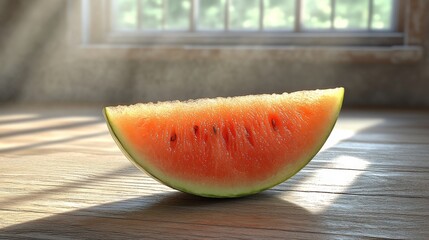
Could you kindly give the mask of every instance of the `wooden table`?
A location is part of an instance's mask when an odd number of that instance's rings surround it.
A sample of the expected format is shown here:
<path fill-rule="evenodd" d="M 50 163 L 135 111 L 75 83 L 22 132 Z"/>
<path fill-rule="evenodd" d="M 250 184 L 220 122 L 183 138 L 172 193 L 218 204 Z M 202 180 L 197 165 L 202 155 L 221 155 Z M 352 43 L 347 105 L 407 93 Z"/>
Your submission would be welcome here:
<path fill-rule="evenodd" d="M 135 168 L 119 151 L 108 132 L 101 114 L 101 107 L 63 106 L 27 106 L 13 105 L 0 107 L 0 239 L 7 239 L 183 239 L 205 239 L 209 238 L 230 239 L 353 239 L 376 238 L 407 239 L 429 239 L 429 111 L 350 110 L 343 112 L 331 136 L 323 149 L 308 166 L 291 179 L 270 190 L 250 197 L 235 199 L 206 199 L 181 193 L 159 184 Z"/>

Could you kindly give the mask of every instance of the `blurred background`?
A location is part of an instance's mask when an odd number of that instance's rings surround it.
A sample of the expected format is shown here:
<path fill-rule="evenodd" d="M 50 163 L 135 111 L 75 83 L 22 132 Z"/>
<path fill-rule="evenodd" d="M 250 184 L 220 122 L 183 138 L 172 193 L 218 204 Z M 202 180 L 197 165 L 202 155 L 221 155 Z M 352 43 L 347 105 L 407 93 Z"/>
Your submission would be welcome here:
<path fill-rule="evenodd" d="M 429 60 L 427 53 L 429 46 L 429 18 L 427 1 L 415 0 L 183 0 L 82 0 L 78 1 L 58 0 L 0 0 L 0 103 L 42 103 L 115 104 L 251 94 L 288 92 L 298 90 L 344 86 L 346 90 L 345 107 L 402 107 L 425 108 L 429 107 Z"/>

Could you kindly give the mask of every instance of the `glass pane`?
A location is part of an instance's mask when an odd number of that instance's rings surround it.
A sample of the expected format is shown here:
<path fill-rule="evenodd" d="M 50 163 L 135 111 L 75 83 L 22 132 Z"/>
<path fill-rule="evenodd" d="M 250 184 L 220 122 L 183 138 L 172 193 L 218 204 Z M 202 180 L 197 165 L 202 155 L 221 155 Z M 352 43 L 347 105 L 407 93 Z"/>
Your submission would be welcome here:
<path fill-rule="evenodd" d="M 306 29 L 329 29 L 331 26 L 331 0 L 302 0 L 302 27 Z"/>
<path fill-rule="evenodd" d="M 134 0 L 114 0 L 112 4 L 113 9 L 113 21 L 114 29 L 119 30 L 135 30 L 137 27 L 137 2 Z"/>
<path fill-rule="evenodd" d="M 237 30 L 247 30 L 249 29 L 254 30 L 259 28 L 259 0 L 230 0 L 229 13 L 230 21 L 229 23 L 230 29 Z"/>
<path fill-rule="evenodd" d="M 198 27 L 198 29 L 211 30 L 223 30 L 224 28 L 224 20 L 225 0 L 199 0 Z"/>
<path fill-rule="evenodd" d="M 372 24 L 371 29 L 380 30 L 388 30 L 393 28 L 392 23 L 393 7 L 394 1 L 392 0 L 373 0 L 373 11 Z"/>
<path fill-rule="evenodd" d="M 162 30 L 163 4 L 163 0 L 140 0 L 141 14 L 141 18 L 140 20 L 142 29 L 147 30 Z"/>
<path fill-rule="evenodd" d="M 368 20 L 369 0 L 337 0 L 335 7 L 335 16 L 334 27 L 337 29 L 353 29 L 357 30 L 362 29 L 368 29 Z"/>
<path fill-rule="evenodd" d="M 294 25 L 295 5 L 296 0 L 264 0 L 264 29 L 273 29 L 271 30 L 280 29 L 292 29 Z"/>
<path fill-rule="evenodd" d="M 166 12 L 165 21 L 165 29 L 168 30 L 185 30 L 189 29 L 190 24 L 189 20 L 190 18 L 190 0 L 164 0 L 165 2 L 165 14 Z"/>

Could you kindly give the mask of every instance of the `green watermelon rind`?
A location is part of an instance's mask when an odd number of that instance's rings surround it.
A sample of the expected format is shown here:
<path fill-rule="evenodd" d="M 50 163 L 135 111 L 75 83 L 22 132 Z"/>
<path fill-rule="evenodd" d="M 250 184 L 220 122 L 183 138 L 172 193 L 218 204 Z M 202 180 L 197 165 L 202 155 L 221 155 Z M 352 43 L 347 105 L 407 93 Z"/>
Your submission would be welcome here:
<path fill-rule="evenodd" d="M 177 181 L 171 179 L 167 176 L 161 173 L 144 163 L 148 162 L 145 156 L 138 157 L 139 154 L 135 153 L 132 149 L 126 149 L 127 144 L 125 139 L 120 137 L 119 131 L 116 131 L 114 126 L 109 118 L 109 108 L 105 107 L 103 110 L 103 114 L 106 120 L 109 131 L 114 140 L 125 156 L 139 169 L 146 173 L 154 179 L 165 185 L 177 190 L 187 193 L 204 197 L 217 198 L 232 198 L 241 197 L 258 193 L 271 188 L 284 182 L 298 173 L 302 169 L 316 156 L 327 140 L 333 130 L 341 110 L 344 97 L 344 89 L 340 87 L 341 91 L 341 96 L 339 99 L 337 109 L 333 113 L 330 126 L 328 126 L 325 135 L 319 139 L 320 144 L 315 147 L 313 151 L 309 151 L 309 154 L 301 159 L 295 161 L 295 164 L 285 166 L 285 170 L 279 172 L 279 176 L 277 181 L 273 180 L 268 182 L 262 182 L 259 187 L 255 187 L 246 191 L 241 191 L 237 189 L 233 192 L 222 191 L 220 188 L 217 192 L 212 189 L 208 191 L 204 191 L 204 189 L 198 189 L 198 187 L 186 187 L 186 185 L 193 185 L 182 182 L 176 183 Z"/>

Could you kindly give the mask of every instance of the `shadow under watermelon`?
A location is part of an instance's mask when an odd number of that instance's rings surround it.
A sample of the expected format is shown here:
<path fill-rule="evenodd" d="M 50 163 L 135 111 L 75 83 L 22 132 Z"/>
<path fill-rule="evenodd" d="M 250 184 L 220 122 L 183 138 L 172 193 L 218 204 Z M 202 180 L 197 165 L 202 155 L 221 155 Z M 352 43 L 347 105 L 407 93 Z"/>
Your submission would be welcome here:
<path fill-rule="evenodd" d="M 40 238 L 105 239 L 117 239 L 160 238 L 164 239 L 173 238 L 213 238 L 223 236 L 233 237 L 256 238 L 295 234 L 300 231 L 306 235 L 312 235 L 312 232 L 305 233 L 301 226 L 303 220 L 317 226 L 318 222 L 311 213 L 293 203 L 278 198 L 275 191 L 267 191 L 256 195 L 235 199 L 209 199 L 176 192 L 157 194 L 129 199 L 63 213 L 0 229 L 0 238 L 19 237 L 26 238 L 36 237 Z"/>

